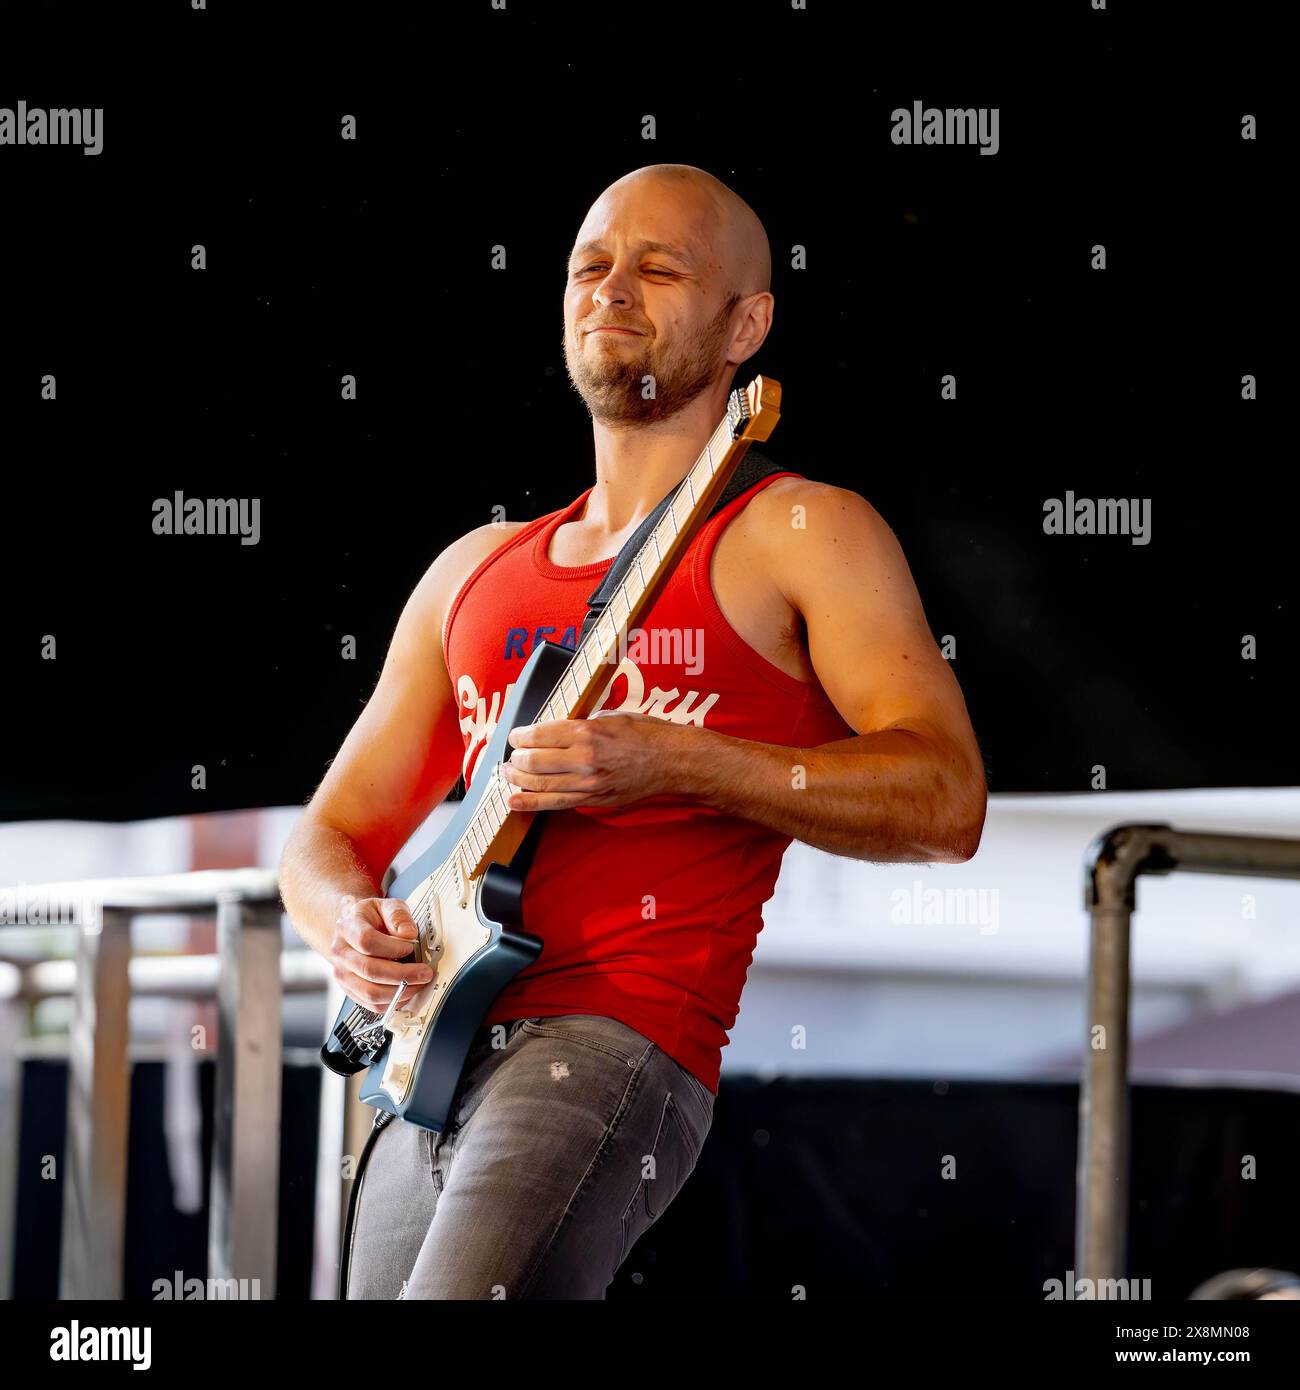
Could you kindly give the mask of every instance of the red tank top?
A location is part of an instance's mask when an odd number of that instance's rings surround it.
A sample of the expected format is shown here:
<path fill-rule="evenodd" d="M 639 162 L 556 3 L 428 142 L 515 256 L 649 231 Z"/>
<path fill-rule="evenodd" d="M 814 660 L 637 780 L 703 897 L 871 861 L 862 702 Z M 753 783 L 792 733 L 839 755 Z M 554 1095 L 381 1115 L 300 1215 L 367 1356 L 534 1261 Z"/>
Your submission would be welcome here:
<path fill-rule="evenodd" d="M 545 941 L 541 955 L 503 990 L 483 1020 L 487 1023 L 572 1013 L 610 1016 L 641 1032 L 716 1094 L 720 1067 L 762 921 L 761 905 L 771 896 L 789 837 L 683 797 L 657 796 L 620 808 L 583 808 L 549 813 L 523 891 L 524 926 Z M 731 628 L 716 601 L 709 577 L 709 560 L 722 530 L 753 496 L 788 471 L 763 478 L 707 522 L 691 543 L 641 626 L 648 633 L 694 634 L 692 642 L 630 644 L 595 708 L 633 710 L 751 740 L 806 747 L 853 735 L 819 684 L 802 683 L 764 658 Z M 575 645 L 589 596 L 613 558 L 582 566 L 557 566 L 547 556 L 553 533 L 582 510 L 590 488 L 569 506 L 525 525 L 474 570 L 458 592 L 444 623 L 444 647 L 459 706 L 467 786 L 519 672 L 539 640 Z"/>

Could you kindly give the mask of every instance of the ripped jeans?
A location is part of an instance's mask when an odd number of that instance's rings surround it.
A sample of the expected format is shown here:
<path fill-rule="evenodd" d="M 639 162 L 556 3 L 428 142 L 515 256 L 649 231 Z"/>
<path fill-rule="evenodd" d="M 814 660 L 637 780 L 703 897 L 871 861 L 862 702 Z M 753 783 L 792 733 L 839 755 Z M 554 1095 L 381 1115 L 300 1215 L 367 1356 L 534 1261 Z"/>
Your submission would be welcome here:
<path fill-rule="evenodd" d="M 575 1014 L 518 1020 L 481 1028 L 466 1059 L 447 1126 L 440 1135 L 403 1121 L 391 1120 L 375 1140 L 358 1192 L 346 1296 L 353 1299 L 600 1299 L 636 1240 L 666 1210 L 695 1166 L 712 1121 L 714 1096 L 704 1085 L 640 1033 L 612 1018 Z"/>

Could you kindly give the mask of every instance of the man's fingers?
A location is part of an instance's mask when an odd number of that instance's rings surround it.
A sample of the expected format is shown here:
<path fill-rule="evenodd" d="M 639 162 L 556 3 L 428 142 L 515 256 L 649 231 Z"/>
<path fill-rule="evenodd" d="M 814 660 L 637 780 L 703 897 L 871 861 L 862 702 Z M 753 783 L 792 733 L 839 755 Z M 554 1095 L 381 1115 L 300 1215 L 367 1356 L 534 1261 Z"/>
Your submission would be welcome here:
<path fill-rule="evenodd" d="M 369 924 L 357 917 L 343 921 L 343 939 L 364 956 L 381 957 L 392 960 L 401 960 L 411 953 L 413 943 L 410 939 L 394 936 L 379 927 Z"/>
<path fill-rule="evenodd" d="M 589 759 L 579 756 L 573 748 L 518 749 L 503 768 L 536 775 L 550 775 L 591 771 Z M 508 771 L 505 775 L 509 780 Z"/>
<path fill-rule="evenodd" d="M 430 966 L 421 962 L 402 963 L 365 954 L 344 946 L 335 957 L 336 963 L 360 978 L 375 983 L 384 983 L 394 986 L 398 983 L 423 984 L 429 982 L 434 976 Z"/>
<path fill-rule="evenodd" d="M 564 747 L 572 745 L 583 730 L 586 720 L 555 720 L 512 728 L 508 736 L 508 742 L 513 747 Z"/>
<path fill-rule="evenodd" d="M 395 936 L 413 939 L 418 935 L 418 928 L 407 904 L 399 899 L 384 898 L 378 901 L 378 910 L 388 931 Z"/>
<path fill-rule="evenodd" d="M 334 976 L 350 1000 L 376 1013 L 383 1013 L 391 1002 L 396 986 L 386 986 L 370 983 L 340 967 L 335 965 Z M 410 990 L 405 997 L 409 998 Z"/>
<path fill-rule="evenodd" d="M 593 797 L 589 792 L 565 793 L 543 792 L 531 792 L 515 790 L 509 794 L 509 808 L 513 810 L 526 811 L 540 811 L 569 809 L 579 806 L 598 806 L 610 803 L 599 797 Z"/>
<path fill-rule="evenodd" d="M 399 986 L 406 985 L 405 1001 L 434 978 L 434 970 L 423 961 L 410 960 L 419 930 L 407 904 L 400 900 L 374 897 L 362 900 L 348 899 L 342 904 L 331 956 L 334 976 L 351 1000 L 377 1012 L 386 1010 Z"/>
<path fill-rule="evenodd" d="M 413 941 L 418 937 L 419 929 L 406 903 L 399 899 L 370 898 L 349 903 L 340 914 L 338 924 L 344 939 L 364 954 L 399 959 L 409 953 Z"/>

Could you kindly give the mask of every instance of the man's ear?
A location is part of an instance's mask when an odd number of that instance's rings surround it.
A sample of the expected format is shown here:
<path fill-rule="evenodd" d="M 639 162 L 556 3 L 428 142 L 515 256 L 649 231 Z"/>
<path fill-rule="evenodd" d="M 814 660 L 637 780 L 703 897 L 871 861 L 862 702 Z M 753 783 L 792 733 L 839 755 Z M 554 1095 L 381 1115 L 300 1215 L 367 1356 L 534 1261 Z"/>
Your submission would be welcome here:
<path fill-rule="evenodd" d="M 727 356 L 728 363 L 738 366 L 757 352 L 770 332 L 774 311 L 774 296 L 767 290 L 744 298 L 737 307 L 740 312 L 737 331 Z"/>

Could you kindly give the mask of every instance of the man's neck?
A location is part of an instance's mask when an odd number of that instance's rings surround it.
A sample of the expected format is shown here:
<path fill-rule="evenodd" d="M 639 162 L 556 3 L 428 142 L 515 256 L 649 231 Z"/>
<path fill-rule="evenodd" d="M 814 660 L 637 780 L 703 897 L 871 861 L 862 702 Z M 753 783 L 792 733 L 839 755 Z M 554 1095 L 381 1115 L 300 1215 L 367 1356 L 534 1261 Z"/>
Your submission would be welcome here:
<path fill-rule="evenodd" d="M 707 391 L 669 420 L 635 428 L 613 428 L 598 420 L 593 421 L 596 481 L 578 522 L 596 534 L 613 536 L 631 531 L 689 471 L 722 418 L 726 395 Z"/>

